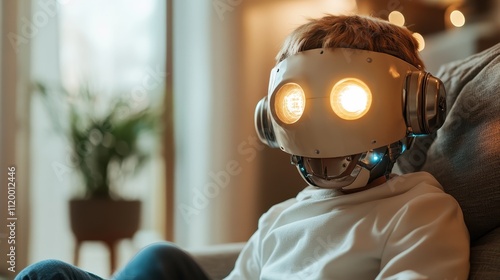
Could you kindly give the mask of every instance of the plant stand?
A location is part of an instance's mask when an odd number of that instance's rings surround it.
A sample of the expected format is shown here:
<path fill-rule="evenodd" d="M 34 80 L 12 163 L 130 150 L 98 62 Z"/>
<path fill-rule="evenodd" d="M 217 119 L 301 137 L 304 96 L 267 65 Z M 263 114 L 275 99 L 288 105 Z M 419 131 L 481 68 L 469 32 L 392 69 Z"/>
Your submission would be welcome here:
<path fill-rule="evenodd" d="M 129 201 L 125 200 L 97 199 L 70 200 L 70 209 L 70 220 L 71 228 L 76 240 L 74 256 L 74 264 L 78 266 L 79 258 L 79 253 L 81 245 L 84 241 L 100 241 L 105 243 L 110 253 L 110 273 L 112 274 L 116 268 L 116 253 L 115 246 L 120 239 L 132 238 L 139 227 L 140 219 L 140 210 L 141 202 L 137 200 L 133 200 Z"/>

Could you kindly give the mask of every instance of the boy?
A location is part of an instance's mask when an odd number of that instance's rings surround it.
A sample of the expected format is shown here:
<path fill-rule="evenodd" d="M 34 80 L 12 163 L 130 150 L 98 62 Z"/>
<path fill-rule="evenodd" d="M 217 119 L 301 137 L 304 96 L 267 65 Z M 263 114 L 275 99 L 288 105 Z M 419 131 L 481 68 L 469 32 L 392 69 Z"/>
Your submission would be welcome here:
<path fill-rule="evenodd" d="M 274 206 L 259 219 L 259 228 L 244 248 L 228 279 L 467 279 L 469 248 L 468 234 L 458 203 L 450 196 L 444 193 L 439 183 L 428 173 L 420 172 L 396 177 L 390 174 L 393 164 L 413 136 L 432 133 L 443 123 L 445 108 L 444 88 L 439 80 L 422 71 L 423 64 L 418 55 L 418 44 L 408 30 L 380 20 L 358 16 L 326 16 L 301 26 L 289 36 L 277 57 L 278 65 L 272 70 L 268 96 L 257 105 L 256 126 L 260 140 L 272 147 L 279 147 L 292 156 L 292 161 L 309 186 L 294 198 Z"/>
<path fill-rule="evenodd" d="M 256 125 L 260 140 L 292 155 L 292 161 L 309 186 L 294 198 L 274 206 L 259 219 L 259 227 L 241 253 L 228 279 L 467 279 L 468 272 L 469 242 L 461 211 L 455 200 L 443 192 L 438 182 L 429 174 L 423 172 L 398 176 L 389 174 L 394 162 L 404 149 L 409 136 L 433 132 L 442 122 L 443 92 L 438 80 L 422 71 L 423 64 L 418 55 L 417 43 L 408 30 L 373 18 L 357 16 L 333 16 L 329 15 L 301 26 L 289 36 L 277 57 L 278 65 L 272 71 L 269 96 L 261 101 L 257 108 Z M 163 244 L 148 247 L 137 255 L 114 279 L 209 279 L 190 257 L 174 246 Z M 56 261 L 44 261 L 22 271 L 17 279 L 101 279 L 75 267 Z M 320 92 L 332 88 L 329 96 Z M 425 110 L 420 110 L 423 101 Z"/>

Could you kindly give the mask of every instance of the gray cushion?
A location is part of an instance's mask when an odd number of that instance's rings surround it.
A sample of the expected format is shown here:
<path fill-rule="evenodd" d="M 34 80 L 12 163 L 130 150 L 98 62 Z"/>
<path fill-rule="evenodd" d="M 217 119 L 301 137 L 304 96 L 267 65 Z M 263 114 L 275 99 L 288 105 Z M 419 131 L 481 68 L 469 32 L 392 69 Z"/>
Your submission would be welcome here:
<path fill-rule="evenodd" d="M 417 138 L 413 147 L 398 160 L 397 168 L 404 173 L 425 170 L 434 175 L 448 193 L 455 197 L 462 208 L 465 221 L 471 236 L 471 269 L 469 279 L 500 279 L 500 44 L 463 60 L 444 65 L 436 75 L 443 81 L 447 90 L 447 117 L 443 126 L 435 135 Z"/>
<path fill-rule="evenodd" d="M 471 257 L 470 259 L 471 265 L 470 275 L 469 280 L 496 280 L 500 279 L 500 227 L 496 227 L 498 228 L 482 237 L 472 244 L 471 249 Z"/>

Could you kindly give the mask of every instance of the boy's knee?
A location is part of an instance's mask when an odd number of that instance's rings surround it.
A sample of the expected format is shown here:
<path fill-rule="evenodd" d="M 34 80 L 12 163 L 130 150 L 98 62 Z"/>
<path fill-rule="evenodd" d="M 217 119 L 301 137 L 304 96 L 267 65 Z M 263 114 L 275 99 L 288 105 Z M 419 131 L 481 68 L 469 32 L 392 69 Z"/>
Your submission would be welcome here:
<path fill-rule="evenodd" d="M 24 269 L 16 276 L 15 280 L 21 280 L 56 279 L 66 279 L 65 276 L 69 270 L 73 268 L 73 266 L 69 264 L 59 260 L 52 259 L 48 259 L 33 264 L 29 266 Z"/>
<path fill-rule="evenodd" d="M 120 271 L 116 273 L 113 279 L 193 279 L 206 279 L 192 258 L 184 251 L 172 243 L 164 242 L 151 244 L 145 247 Z M 196 277 L 187 277 L 194 275 Z"/>
<path fill-rule="evenodd" d="M 164 259 L 168 259 L 172 258 L 177 259 L 186 257 L 187 253 L 172 243 L 166 242 L 160 242 L 149 245 L 140 251 L 138 255 L 142 258 L 159 260 Z"/>

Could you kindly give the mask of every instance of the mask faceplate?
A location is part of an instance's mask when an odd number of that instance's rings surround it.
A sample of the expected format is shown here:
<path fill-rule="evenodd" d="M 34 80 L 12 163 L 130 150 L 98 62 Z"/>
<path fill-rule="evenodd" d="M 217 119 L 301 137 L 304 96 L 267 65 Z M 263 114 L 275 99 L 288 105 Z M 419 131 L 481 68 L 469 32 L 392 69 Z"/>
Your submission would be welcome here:
<path fill-rule="evenodd" d="M 268 96 L 268 110 L 277 145 L 286 153 L 312 158 L 330 158 L 358 154 L 387 145 L 403 138 L 407 132 L 403 109 L 406 74 L 417 69 L 411 65 L 395 57 L 385 54 L 360 50 L 346 49 L 315 49 L 301 52 L 282 61 L 272 70 Z"/>

